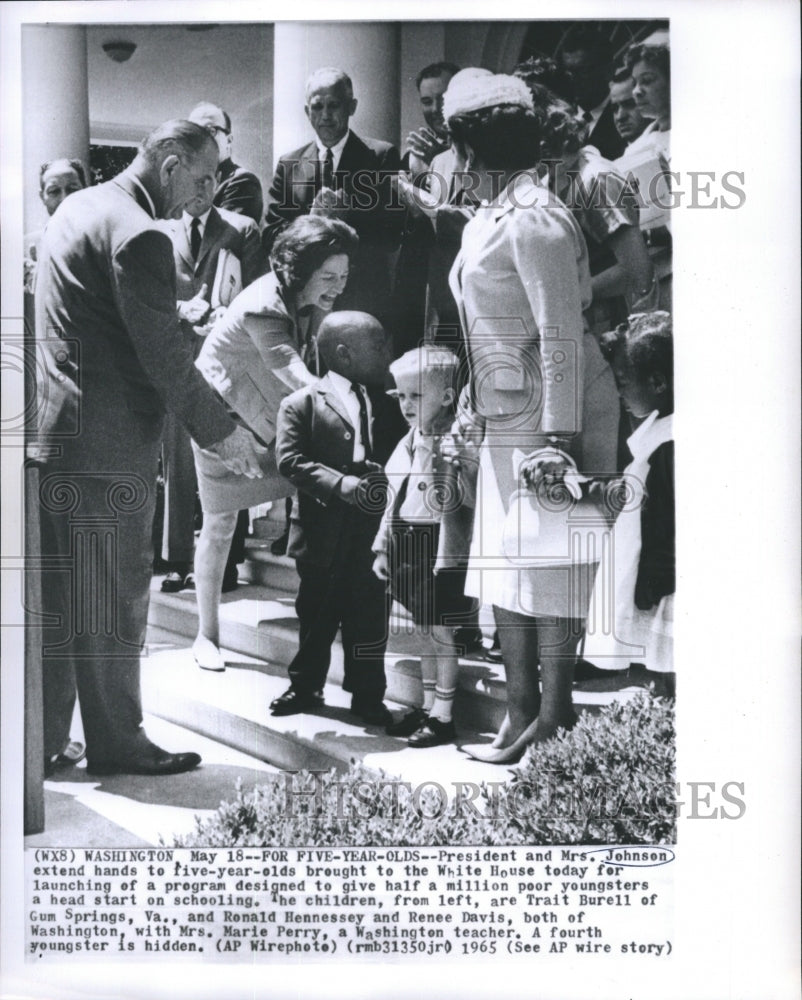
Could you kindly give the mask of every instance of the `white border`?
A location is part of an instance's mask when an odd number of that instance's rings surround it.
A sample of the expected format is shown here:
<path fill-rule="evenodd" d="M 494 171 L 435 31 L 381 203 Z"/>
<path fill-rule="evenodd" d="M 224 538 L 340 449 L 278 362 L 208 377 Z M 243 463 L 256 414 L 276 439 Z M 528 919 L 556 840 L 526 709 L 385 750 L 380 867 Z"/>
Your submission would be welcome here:
<path fill-rule="evenodd" d="M 21 758 L 22 637 L 19 629 L 3 629 L 2 753 L 2 996 L 135 998 L 362 997 L 454 996 L 601 997 L 785 998 L 798 996 L 799 784 L 798 780 L 799 486 L 799 14 L 794 0 L 631 2 L 541 2 L 505 3 L 491 9 L 477 3 L 387 3 L 379 8 L 383 18 L 592 17 L 671 17 L 674 118 L 672 168 L 680 170 L 744 171 L 747 201 L 740 211 L 675 211 L 677 254 L 676 308 L 679 511 L 679 777 L 684 781 L 744 781 L 747 812 L 740 821 L 682 821 L 675 888 L 677 930 L 674 957 L 663 965 L 639 959 L 509 965 L 467 962 L 449 967 L 236 967 L 178 964 L 27 966 L 22 965 Z M 253 20 L 279 14 L 279 7 L 262 3 L 5 3 L 0 10 L 3 78 L 2 158 L 3 316 L 21 315 L 20 262 L 14 236 L 21 232 L 21 206 L 18 24 L 21 20 L 100 21 Z M 378 7 L 341 2 L 337 15 L 375 20 Z M 334 13 L 330 4 L 304 3 L 304 16 L 325 21 Z M 14 580 L 3 580 L 4 623 L 17 596 Z M 14 517 L 14 499 L 4 487 L 4 526 Z M 3 448 L 4 483 L 10 458 Z"/>

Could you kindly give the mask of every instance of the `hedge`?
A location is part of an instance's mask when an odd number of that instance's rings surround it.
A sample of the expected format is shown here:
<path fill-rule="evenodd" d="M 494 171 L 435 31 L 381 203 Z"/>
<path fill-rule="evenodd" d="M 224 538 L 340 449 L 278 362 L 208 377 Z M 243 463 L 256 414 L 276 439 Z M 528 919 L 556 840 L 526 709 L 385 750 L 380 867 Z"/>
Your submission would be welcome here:
<path fill-rule="evenodd" d="M 573 730 L 530 748 L 520 765 L 510 771 L 499 768 L 499 781 L 472 786 L 432 782 L 414 789 L 399 780 L 352 762 L 347 773 L 311 771 L 284 772 L 246 794 L 238 783 L 233 801 L 223 803 L 209 820 L 198 819 L 193 834 L 173 841 L 177 847 L 282 846 L 369 846 L 595 844 L 671 844 L 676 838 L 674 702 L 644 691 L 631 700 L 606 706 L 597 714 L 583 713 Z"/>

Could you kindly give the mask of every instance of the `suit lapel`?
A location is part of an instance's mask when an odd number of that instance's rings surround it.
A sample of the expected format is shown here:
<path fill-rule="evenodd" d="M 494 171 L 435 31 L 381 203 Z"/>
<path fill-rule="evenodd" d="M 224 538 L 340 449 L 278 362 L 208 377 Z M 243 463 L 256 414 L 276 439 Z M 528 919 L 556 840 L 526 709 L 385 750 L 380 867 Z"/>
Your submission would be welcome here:
<path fill-rule="evenodd" d="M 203 260 L 215 247 L 222 228 L 222 220 L 216 209 L 212 207 L 205 226 L 199 251 L 197 260 L 194 266 L 196 270 L 200 267 Z"/>
<path fill-rule="evenodd" d="M 293 184 L 297 186 L 299 192 L 304 189 L 303 185 L 308 185 L 307 190 L 311 191 L 310 204 L 317 189 L 317 178 L 319 167 L 317 145 L 313 142 L 303 150 L 294 166 L 294 179 Z"/>
<path fill-rule="evenodd" d="M 174 247 L 182 260 L 185 264 L 190 274 L 194 273 L 195 264 L 193 260 L 185 226 L 182 219 L 172 223 L 172 236 Z"/>
<path fill-rule="evenodd" d="M 324 403 L 336 413 L 349 429 L 353 430 L 353 426 L 350 418 L 340 398 L 339 394 L 329 380 L 328 376 L 324 376 L 318 385 L 317 390 L 323 398 Z"/>
<path fill-rule="evenodd" d="M 334 172 L 334 186 L 336 190 L 343 188 L 350 195 L 351 179 L 353 174 L 367 167 L 366 154 L 369 148 L 352 132 L 350 132 L 346 142 L 337 168 Z"/>

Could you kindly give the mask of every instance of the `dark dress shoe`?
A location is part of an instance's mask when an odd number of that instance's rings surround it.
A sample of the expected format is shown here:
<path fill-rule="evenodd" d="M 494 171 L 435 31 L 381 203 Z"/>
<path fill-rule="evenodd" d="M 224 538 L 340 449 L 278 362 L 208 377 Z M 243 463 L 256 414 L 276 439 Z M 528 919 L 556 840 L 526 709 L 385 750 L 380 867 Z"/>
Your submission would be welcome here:
<path fill-rule="evenodd" d="M 585 659 L 579 658 L 575 664 L 573 680 L 577 682 L 605 679 L 618 676 L 623 676 L 627 670 L 609 670 L 600 668 Z"/>
<path fill-rule="evenodd" d="M 278 556 L 282 556 L 286 555 L 289 537 L 289 529 L 285 529 L 270 545 L 270 550 L 273 555 Z"/>
<path fill-rule="evenodd" d="M 119 761 L 87 761 L 87 772 L 98 775 L 127 774 L 136 774 L 158 776 L 176 774 L 192 770 L 201 763 L 200 755 L 192 752 L 170 753 L 154 745 L 153 750 Z"/>
<path fill-rule="evenodd" d="M 238 585 L 238 573 L 236 565 L 232 567 L 226 566 L 221 588 L 221 593 L 228 593 L 237 589 Z"/>
<path fill-rule="evenodd" d="M 392 724 L 393 720 L 392 714 L 387 708 L 381 700 L 367 700 L 355 697 L 351 701 L 351 712 L 356 715 L 365 723 L 371 725 L 379 725 L 386 726 Z"/>
<path fill-rule="evenodd" d="M 270 705 L 271 714 L 275 716 L 284 716 L 311 711 L 325 704 L 321 693 L 309 693 L 297 690 L 291 687 L 280 696 L 273 700 Z"/>
<path fill-rule="evenodd" d="M 176 571 L 170 571 L 163 581 L 160 588 L 162 593 L 177 593 L 186 588 L 186 575 Z"/>
<path fill-rule="evenodd" d="M 400 720 L 391 724 L 386 727 L 385 732 L 391 736 L 408 737 L 418 730 L 428 719 L 428 715 L 424 709 L 420 708 L 414 708 L 403 716 Z"/>
<path fill-rule="evenodd" d="M 434 717 L 429 717 L 427 721 L 414 733 L 408 738 L 408 746 L 416 748 L 427 748 L 447 744 L 453 742 L 457 736 L 453 721 L 444 722 Z"/>

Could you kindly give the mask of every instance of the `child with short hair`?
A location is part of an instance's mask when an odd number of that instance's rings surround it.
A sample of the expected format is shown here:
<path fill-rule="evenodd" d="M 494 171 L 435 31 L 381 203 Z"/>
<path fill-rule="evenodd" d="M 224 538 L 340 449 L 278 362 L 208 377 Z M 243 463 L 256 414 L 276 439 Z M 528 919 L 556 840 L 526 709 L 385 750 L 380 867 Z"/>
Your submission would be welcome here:
<path fill-rule="evenodd" d="M 387 507 L 374 546 L 376 575 L 388 583 L 391 596 L 409 609 L 427 647 L 422 659 L 423 704 L 386 729 L 389 735 L 407 736 L 410 747 L 424 748 L 450 743 L 456 736 L 452 713 L 459 669 L 453 630 L 472 611 L 472 601 L 463 594 L 473 510 L 469 475 L 443 459 L 442 439 L 449 434 L 454 418 L 459 360 L 450 350 L 426 345 L 406 353 L 390 365 L 401 410 L 411 429 L 397 446 L 386 466 L 389 490 Z"/>
<path fill-rule="evenodd" d="M 627 442 L 634 460 L 624 469 L 626 501 L 613 526 L 612 566 L 613 622 L 587 636 L 584 657 L 598 666 L 613 669 L 626 668 L 630 662 L 643 663 L 650 672 L 673 673 L 673 613 L 675 582 L 675 537 L 673 407 L 673 345 L 670 313 L 661 311 L 631 315 L 628 322 L 603 336 L 601 346 L 613 369 L 623 405 L 639 424 Z M 592 604 L 597 610 L 607 604 L 602 591 L 611 573 L 603 559 L 597 575 Z"/>

